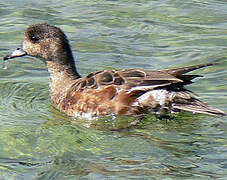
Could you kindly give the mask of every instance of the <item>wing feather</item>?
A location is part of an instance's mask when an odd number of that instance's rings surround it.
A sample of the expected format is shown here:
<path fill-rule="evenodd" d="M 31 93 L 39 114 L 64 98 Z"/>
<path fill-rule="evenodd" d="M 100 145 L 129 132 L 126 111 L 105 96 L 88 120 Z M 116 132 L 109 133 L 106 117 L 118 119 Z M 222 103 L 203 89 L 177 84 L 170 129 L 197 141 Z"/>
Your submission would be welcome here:
<path fill-rule="evenodd" d="M 129 92 L 141 90 L 142 91 L 146 91 L 167 86 L 183 87 L 184 85 L 192 83 L 191 80 L 197 77 L 202 77 L 199 75 L 184 75 L 185 73 L 201 68 L 214 65 L 217 63 L 210 63 L 208 64 L 202 64 L 191 66 L 180 68 L 160 70 L 149 70 L 135 69 L 113 70 L 107 70 L 94 72 L 89 74 L 85 77 L 80 79 L 80 83 L 77 83 L 78 89 L 82 91 L 86 89 L 95 88 L 103 88 L 110 85 L 119 86 L 123 89 L 129 91 Z"/>

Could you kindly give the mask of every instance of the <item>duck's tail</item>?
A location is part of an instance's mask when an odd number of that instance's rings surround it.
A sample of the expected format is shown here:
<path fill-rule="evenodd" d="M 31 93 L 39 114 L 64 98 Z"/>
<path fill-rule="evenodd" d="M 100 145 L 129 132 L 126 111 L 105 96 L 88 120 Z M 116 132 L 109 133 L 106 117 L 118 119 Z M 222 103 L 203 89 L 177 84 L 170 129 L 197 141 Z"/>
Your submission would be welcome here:
<path fill-rule="evenodd" d="M 189 92 L 174 92 L 173 102 L 171 105 L 171 107 L 173 111 L 177 111 L 182 110 L 194 113 L 198 113 L 212 115 L 227 115 L 226 113 L 221 110 L 218 109 L 207 105 L 201 101 L 193 97 L 191 97 Z"/>

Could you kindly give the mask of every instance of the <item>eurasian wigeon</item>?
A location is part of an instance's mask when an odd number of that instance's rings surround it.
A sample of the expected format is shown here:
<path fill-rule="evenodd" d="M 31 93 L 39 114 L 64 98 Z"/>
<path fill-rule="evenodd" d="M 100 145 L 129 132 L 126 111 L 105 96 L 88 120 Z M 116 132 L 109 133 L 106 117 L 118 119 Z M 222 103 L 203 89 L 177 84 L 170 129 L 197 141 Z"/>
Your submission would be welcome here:
<path fill-rule="evenodd" d="M 70 116 L 85 118 L 90 118 L 107 115 L 116 115 L 120 114 L 127 115 L 135 115 L 151 111 L 157 113 L 168 111 L 172 113 L 180 111 L 186 111 L 211 115 L 226 115 L 223 111 L 209 106 L 194 97 L 192 92 L 184 88 L 184 86 L 192 83 L 193 79 L 201 75 L 185 75 L 185 73 L 201 68 L 214 65 L 216 63 L 202 64 L 180 68 L 159 70 L 130 69 L 116 70 L 106 70 L 93 72 L 82 78 L 77 71 L 69 42 L 66 36 L 60 28 L 45 23 L 32 25 L 25 30 L 25 36 L 21 46 L 11 53 L 5 56 L 4 60 L 10 59 L 27 55 L 36 57 L 42 60 L 46 65 L 50 74 L 50 98 L 52 103 L 61 111 Z"/>

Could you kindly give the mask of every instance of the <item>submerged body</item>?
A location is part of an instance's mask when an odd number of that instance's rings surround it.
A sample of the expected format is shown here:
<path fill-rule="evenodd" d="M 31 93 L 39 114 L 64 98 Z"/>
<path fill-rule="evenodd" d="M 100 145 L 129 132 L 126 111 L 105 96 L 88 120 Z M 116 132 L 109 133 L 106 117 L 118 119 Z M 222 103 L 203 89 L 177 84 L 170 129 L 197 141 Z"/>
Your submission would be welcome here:
<path fill-rule="evenodd" d="M 3 59 L 5 60 L 26 55 L 28 55 L 40 58 L 46 65 L 50 74 L 50 92 L 51 102 L 56 105 L 59 110 L 70 116 L 90 118 L 99 116 L 124 114 L 127 115 L 139 114 L 151 111 L 159 113 L 163 111 L 176 112 L 183 110 L 195 113 L 200 113 L 212 115 L 226 115 L 221 110 L 208 106 L 199 100 L 193 97 L 191 92 L 183 87 L 191 83 L 193 79 L 201 75 L 185 75 L 185 73 L 204 67 L 213 65 L 215 64 L 204 64 L 175 69 L 153 70 L 134 69 L 114 70 L 107 70 L 94 72 L 82 78 L 77 71 L 69 43 L 64 33 L 57 27 L 46 24 L 36 24 L 29 27 L 25 33 L 25 37 L 22 44 L 22 47 L 8 55 Z"/>

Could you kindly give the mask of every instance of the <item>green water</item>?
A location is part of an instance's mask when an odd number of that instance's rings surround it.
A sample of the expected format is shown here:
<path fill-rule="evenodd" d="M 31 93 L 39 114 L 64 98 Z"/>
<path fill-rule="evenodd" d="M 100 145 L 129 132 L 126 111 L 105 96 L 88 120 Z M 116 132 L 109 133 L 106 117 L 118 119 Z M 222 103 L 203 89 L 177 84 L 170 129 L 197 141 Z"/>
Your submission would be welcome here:
<path fill-rule="evenodd" d="M 30 57 L 26 57 L 8 61 L 6 70 L 0 69 L 0 180 L 63 179 L 162 179 L 227 179 L 227 118 L 196 115 L 181 113 L 173 119 L 158 119 L 151 115 L 147 115 L 136 127 L 125 128 L 133 121 L 133 117 L 120 117 L 114 120 L 110 118 L 102 119 L 97 122 L 75 121 L 61 113 L 50 104 L 48 91 L 49 75 L 41 61 Z M 114 68 L 136 68 L 155 69 L 218 61 L 220 65 L 196 71 L 206 77 L 198 79 L 187 88 L 196 92 L 206 102 L 227 112 L 227 2 L 223 0 L 175 0 L 158 0 L 154 1 L 140 0 L 67 1 L 48 1 L 44 0 L 34 1 L 14 1 L 0 1 L 0 56 L 2 57 L 20 44 L 25 30 L 27 26 L 34 23 L 47 22 L 58 26 L 64 30 L 69 37 L 76 60 L 79 72 L 83 75 L 93 71 Z"/>

